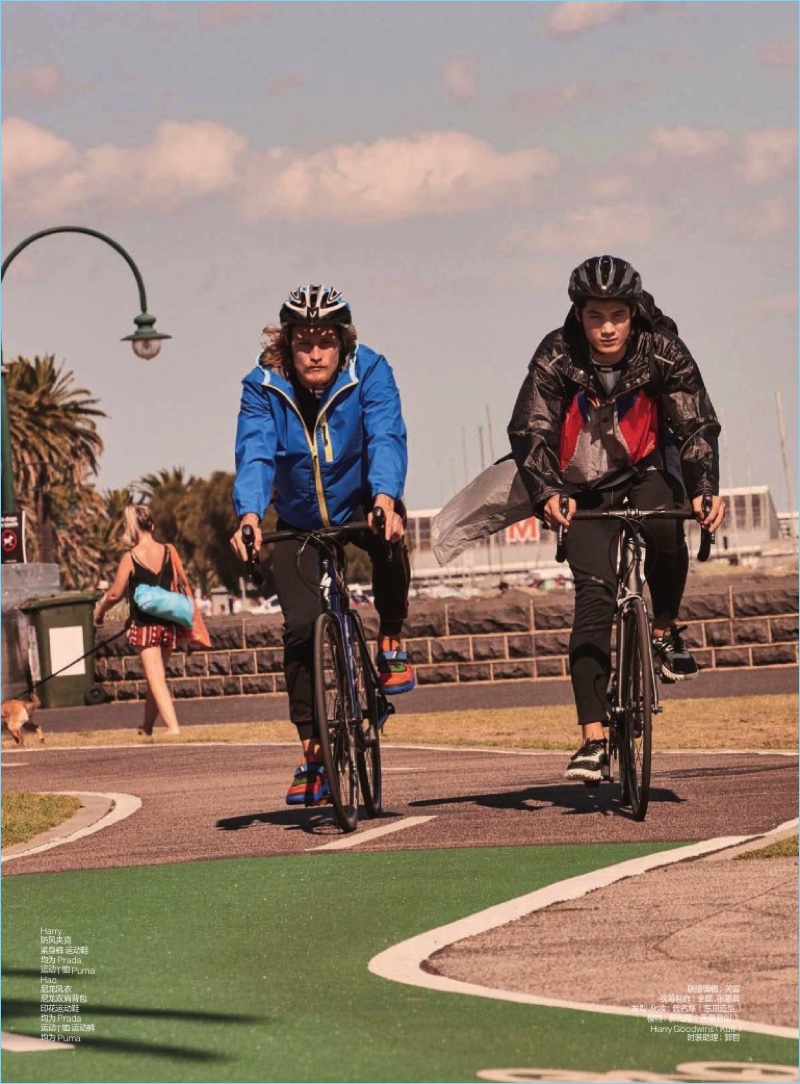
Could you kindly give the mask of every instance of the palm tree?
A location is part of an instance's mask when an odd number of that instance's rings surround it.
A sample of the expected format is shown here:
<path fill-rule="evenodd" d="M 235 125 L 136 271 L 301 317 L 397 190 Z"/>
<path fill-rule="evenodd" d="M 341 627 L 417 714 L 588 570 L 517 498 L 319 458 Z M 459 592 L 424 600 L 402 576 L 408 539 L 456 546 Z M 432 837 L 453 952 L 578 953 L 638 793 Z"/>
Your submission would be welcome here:
<path fill-rule="evenodd" d="M 85 550 L 85 517 L 96 514 L 100 499 L 87 481 L 97 470 L 103 444 L 94 419 L 106 416 L 88 390 L 74 386 L 74 373 L 57 365 L 52 354 L 30 360 L 21 356 L 8 366 L 7 383 L 10 435 L 17 495 L 34 531 L 33 556 L 44 563 L 60 563 L 65 566 L 68 580 L 79 581 L 93 565 L 95 555 Z M 59 550 L 66 556 L 59 562 Z"/>

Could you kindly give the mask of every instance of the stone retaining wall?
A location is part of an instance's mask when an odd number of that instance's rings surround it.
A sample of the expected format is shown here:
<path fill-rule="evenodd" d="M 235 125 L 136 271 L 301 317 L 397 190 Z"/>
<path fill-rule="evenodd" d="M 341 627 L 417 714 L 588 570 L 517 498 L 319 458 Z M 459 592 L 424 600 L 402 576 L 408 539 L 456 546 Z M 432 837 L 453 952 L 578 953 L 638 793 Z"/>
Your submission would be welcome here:
<path fill-rule="evenodd" d="M 464 600 L 458 598 L 412 602 L 404 633 L 419 685 L 483 682 L 559 677 L 568 675 L 568 646 L 573 608 L 573 593 L 510 591 L 495 597 Z M 700 667 L 716 669 L 798 665 L 798 585 L 795 577 L 763 577 L 748 579 L 693 579 L 684 597 L 680 622 L 687 625 L 684 635 Z M 169 666 L 170 686 L 176 699 L 283 692 L 281 616 L 241 614 L 207 619 L 213 648 L 175 652 Z M 142 698 L 146 689 L 140 663 L 121 636 L 97 651 L 95 677 L 114 701 Z M 359 608 L 369 638 L 377 634 L 377 616 L 369 606 Z M 122 627 L 108 624 L 97 639 L 105 639 Z"/>

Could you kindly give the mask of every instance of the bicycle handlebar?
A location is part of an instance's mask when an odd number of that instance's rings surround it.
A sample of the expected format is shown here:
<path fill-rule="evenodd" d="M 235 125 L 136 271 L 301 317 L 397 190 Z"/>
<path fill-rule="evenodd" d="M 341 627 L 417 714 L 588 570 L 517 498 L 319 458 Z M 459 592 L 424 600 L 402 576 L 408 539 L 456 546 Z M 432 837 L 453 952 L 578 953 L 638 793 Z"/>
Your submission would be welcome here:
<path fill-rule="evenodd" d="M 253 526 L 247 523 L 242 529 L 242 537 L 247 553 L 246 567 L 249 580 L 256 586 L 260 586 L 264 583 L 264 578 L 259 559 L 255 549 L 255 536 Z"/>
<path fill-rule="evenodd" d="M 644 510 L 633 508 L 598 511 L 579 510 L 574 513 L 572 519 L 591 520 L 614 519 L 629 522 L 639 522 L 647 518 L 666 519 L 676 521 L 696 519 L 694 511 L 675 509 L 664 509 Z M 708 531 L 701 527 L 701 534 L 697 557 L 698 562 L 706 562 L 710 555 L 710 548 L 715 542 L 715 533 Z M 566 529 L 560 523 L 557 532 L 557 540 L 555 561 L 562 564 L 566 558 Z M 561 494 L 559 509 L 562 515 L 567 515 L 569 508 L 569 497 Z M 711 497 L 704 496 L 702 505 L 703 513 L 707 515 L 711 508 Z"/>
<path fill-rule="evenodd" d="M 263 544 L 302 538 L 315 539 L 333 539 L 347 535 L 359 533 L 370 529 L 369 523 L 365 521 L 357 521 L 346 525 L 311 529 L 285 529 L 263 534 L 262 539 Z"/>

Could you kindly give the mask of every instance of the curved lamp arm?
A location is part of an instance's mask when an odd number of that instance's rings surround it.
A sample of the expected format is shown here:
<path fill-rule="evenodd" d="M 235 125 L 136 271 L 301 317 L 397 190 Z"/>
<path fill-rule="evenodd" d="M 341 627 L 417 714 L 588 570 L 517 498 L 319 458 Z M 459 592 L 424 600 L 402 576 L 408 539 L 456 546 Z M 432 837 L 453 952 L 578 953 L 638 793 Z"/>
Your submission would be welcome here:
<path fill-rule="evenodd" d="M 133 319 L 137 330 L 121 340 L 131 342 L 134 354 L 149 361 L 159 353 L 162 340 L 169 339 L 171 335 L 155 332 L 155 317 L 148 313 L 144 282 L 136 264 L 123 247 L 105 234 L 90 228 L 79 226 L 59 226 L 38 231 L 25 239 L 12 250 L 2 263 L 0 282 L 11 263 L 25 248 L 42 237 L 60 233 L 77 233 L 94 237 L 106 243 L 121 255 L 131 269 L 137 284 L 141 313 Z M 15 513 L 16 505 L 13 483 L 5 368 L 0 357 L 0 367 L 2 371 L 2 448 L 2 513 Z"/>

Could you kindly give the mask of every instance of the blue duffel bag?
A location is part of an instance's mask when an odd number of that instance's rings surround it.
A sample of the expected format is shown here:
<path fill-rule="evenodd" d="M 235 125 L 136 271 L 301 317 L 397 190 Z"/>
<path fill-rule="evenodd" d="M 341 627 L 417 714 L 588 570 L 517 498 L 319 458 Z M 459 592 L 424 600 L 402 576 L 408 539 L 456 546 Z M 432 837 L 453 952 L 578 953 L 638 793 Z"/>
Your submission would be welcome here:
<path fill-rule="evenodd" d="M 149 615 L 169 623 L 176 624 L 188 629 L 193 628 L 194 616 L 194 604 L 192 600 L 182 593 L 166 590 L 160 587 L 141 584 L 136 587 L 133 596 L 133 601 L 140 610 Z"/>

